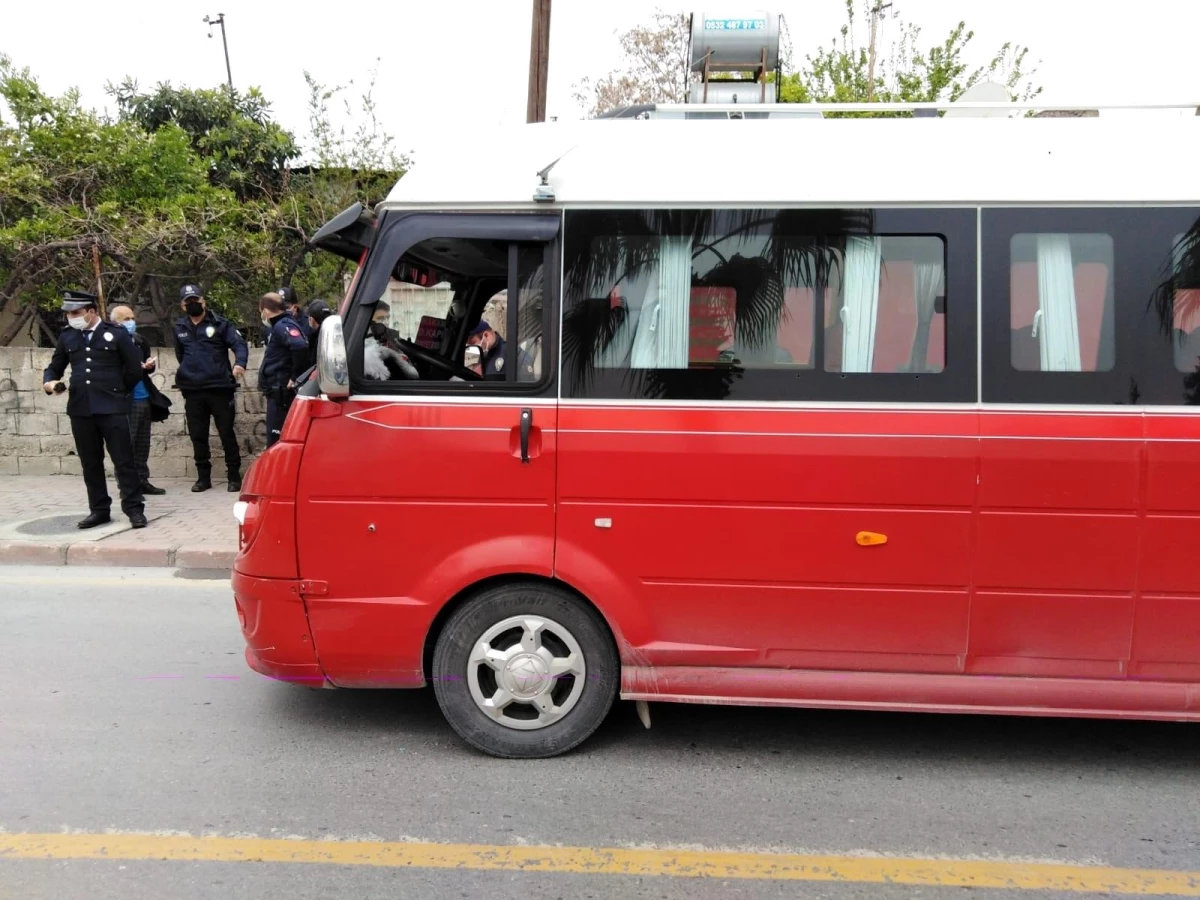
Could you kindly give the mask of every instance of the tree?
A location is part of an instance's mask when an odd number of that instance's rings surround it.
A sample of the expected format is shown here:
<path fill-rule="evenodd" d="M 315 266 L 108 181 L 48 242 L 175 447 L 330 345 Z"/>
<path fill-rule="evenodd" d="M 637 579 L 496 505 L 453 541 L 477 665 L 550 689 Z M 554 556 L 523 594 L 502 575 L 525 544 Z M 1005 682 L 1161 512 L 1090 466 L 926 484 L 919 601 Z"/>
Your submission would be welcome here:
<path fill-rule="evenodd" d="M 895 3 L 882 0 L 845 0 L 847 22 L 836 37 L 807 57 L 800 71 L 789 72 L 791 52 L 787 42 L 781 41 L 781 67 L 785 72 L 778 89 L 779 102 L 927 102 L 959 99 L 963 92 L 983 79 L 995 80 L 1007 86 L 1014 100 L 1029 100 L 1042 92 L 1031 80 L 1037 69 L 1029 69 L 1029 48 L 1008 41 L 984 64 L 973 68 L 968 60 L 974 35 L 962 21 L 939 44 L 922 45 L 920 28 L 901 19 Z M 652 24 L 638 26 L 619 35 L 623 64 L 598 80 L 585 79 L 575 86 L 574 97 L 592 115 L 639 103 L 685 102 L 690 82 L 689 16 L 656 11 Z M 885 50 L 881 50 L 889 33 L 896 35 Z M 868 33 L 865 45 L 859 40 L 861 31 Z M 874 112 L 847 115 L 881 115 Z M 715 78 L 732 77 L 728 72 Z"/>
<path fill-rule="evenodd" d="M 377 79 L 379 57 L 369 74 L 368 86 L 359 97 L 361 119 L 348 136 L 346 123 L 335 123 L 329 109 L 329 102 L 355 83 L 352 78 L 347 84 L 333 87 L 319 83 L 307 69 L 303 73 L 309 92 L 310 153 L 314 163 L 322 168 L 346 169 L 394 174 L 398 177 L 411 166 L 410 156 L 396 151 L 394 138 L 383 129 L 377 118 L 377 107 L 373 94 Z M 346 120 L 352 123 L 356 115 L 350 101 L 343 96 L 342 101 Z"/>
<path fill-rule="evenodd" d="M 232 189 L 242 200 L 281 190 L 283 173 L 288 161 L 300 155 L 294 136 L 270 118 L 270 104 L 256 87 L 243 94 L 225 89 L 200 89 L 174 88 L 168 83 L 159 84 L 153 92 L 142 93 L 134 79 L 126 78 L 121 84 L 107 86 L 108 93 L 115 98 L 121 120 L 133 122 L 151 135 L 166 126 L 176 126 L 187 134 L 196 153 L 207 162 L 212 183 Z"/>
<path fill-rule="evenodd" d="M 687 15 L 656 10 L 653 17 L 653 24 L 635 27 L 618 36 L 624 64 L 596 81 L 586 78 L 574 86 L 573 98 L 593 115 L 630 105 L 648 103 L 679 103 L 685 100 L 689 89 L 690 69 L 690 42 L 689 19 Z"/>
<path fill-rule="evenodd" d="M 343 155 L 293 170 L 288 163 L 300 154 L 297 139 L 272 119 L 268 101 L 255 89 L 242 93 L 161 85 L 143 94 L 131 78 L 110 89 L 118 101 L 115 118 L 82 107 L 76 90 L 55 98 L 44 92 L 30 72 L 0 55 L 0 322 L 0 345 L 27 329 L 49 342 L 60 325 L 57 300 L 63 288 L 96 288 L 95 254 L 99 254 L 106 298 L 154 314 L 164 341 L 171 341 L 170 321 L 178 314 L 177 289 L 184 283 L 199 283 L 214 306 L 240 323 L 257 323 L 257 299 L 266 291 L 292 284 L 303 299 L 340 297 L 347 262 L 312 252 L 311 234 L 356 199 L 377 203 L 401 174 L 408 160 L 392 150 L 395 141 L 378 126 L 370 88 L 363 97 L 365 120 L 350 132 L 327 108 L 321 113 L 326 133 L 341 136 Z"/>
<path fill-rule="evenodd" d="M 1026 70 L 1029 48 L 1010 42 L 1004 43 L 985 65 L 972 68 L 965 58 L 974 34 L 961 21 L 942 42 L 922 48 L 920 27 L 902 20 L 894 4 L 875 0 L 845 0 L 847 21 L 837 38 L 807 57 L 803 68 L 782 78 L 779 94 L 780 102 L 928 102 L 957 100 L 968 88 L 985 79 L 1005 84 L 1014 101 L 1027 101 L 1041 93 L 1042 88 L 1030 81 L 1037 69 Z M 885 30 L 898 34 L 885 53 L 878 52 Z M 866 46 L 860 44 L 858 28 L 864 28 L 869 34 Z"/>
<path fill-rule="evenodd" d="M 4 344 L 28 324 L 48 336 L 51 330 L 45 312 L 65 286 L 96 286 L 92 255 L 98 251 L 106 268 L 105 287 L 110 297 L 127 299 L 146 289 L 146 281 L 169 265 L 184 265 L 241 280 L 253 254 L 245 239 L 247 211 L 231 191 L 211 185 L 204 161 L 193 152 L 188 134 L 171 123 L 149 134 L 131 122 L 106 119 L 80 106 L 78 92 L 70 91 L 58 98 L 45 95 L 27 69 L 17 70 L 7 57 L 0 57 L 0 100 L 9 112 L 0 122 L 0 254 L 0 313 L 16 302 L 16 311 L 0 338 Z M 157 302 L 153 307 L 161 320 L 170 312 Z"/>

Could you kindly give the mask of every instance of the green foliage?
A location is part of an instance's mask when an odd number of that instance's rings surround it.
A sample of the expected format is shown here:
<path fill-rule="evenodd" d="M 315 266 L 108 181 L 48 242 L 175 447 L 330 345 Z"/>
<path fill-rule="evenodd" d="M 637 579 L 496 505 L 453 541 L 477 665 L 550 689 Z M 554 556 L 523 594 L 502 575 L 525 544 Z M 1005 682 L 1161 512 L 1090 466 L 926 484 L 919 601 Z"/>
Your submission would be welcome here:
<path fill-rule="evenodd" d="M 317 297 L 338 299 L 349 264 L 328 254 L 313 253 L 308 239 L 323 223 L 356 200 L 379 201 L 408 165 L 376 120 L 370 87 L 362 98 L 365 119 L 350 133 L 324 109 L 314 128 L 339 137 L 339 156 L 317 156 L 317 167 L 288 168 L 301 152 L 296 138 L 271 118 L 269 102 L 255 89 L 242 93 L 161 85 L 143 94 L 132 79 L 108 88 L 118 103 L 115 118 L 82 107 L 76 90 L 57 97 L 45 93 L 31 74 L 0 54 L 0 313 L 9 310 L 0 345 L 27 328 L 51 337 L 58 295 L 66 287 L 96 289 L 93 252 L 100 251 L 105 299 L 130 304 L 157 320 L 162 338 L 171 340 L 170 321 L 179 314 L 178 289 L 186 281 L 202 284 L 212 305 L 257 333 L 257 300 L 265 292 L 290 283 L 304 302 Z"/>
<path fill-rule="evenodd" d="M 179 128 L 187 135 L 195 152 L 208 163 L 212 183 L 229 188 L 243 198 L 279 191 L 285 164 L 300 154 L 292 135 L 270 119 L 270 105 L 257 88 L 251 88 L 246 94 L 232 93 L 226 89 L 200 89 L 174 88 L 169 84 L 161 84 L 151 93 L 141 93 L 135 80 L 127 79 L 119 85 L 109 85 L 109 93 L 115 98 L 121 119 L 135 123 L 152 135 L 167 126 Z"/>
<path fill-rule="evenodd" d="M 1030 80 L 1037 70 L 1029 68 L 1028 47 L 1006 42 L 985 65 L 972 67 L 970 60 L 974 34 L 961 21 L 940 43 L 923 44 L 920 27 L 902 20 L 893 3 L 882 0 L 844 0 L 847 18 L 837 37 L 808 56 L 799 71 L 790 71 L 792 52 L 786 31 L 781 37 L 782 76 L 777 93 L 780 103 L 923 102 L 954 100 L 981 80 L 994 80 L 1008 87 L 1013 100 L 1028 100 L 1042 93 Z M 618 35 L 623 65 L 598 80 L 586 79 L 575 85 L 574 98 L 593 115 L 640 103 L 683 103 L 689 91 L 689 16 L 655 11 L 652 21 Z M 852 113 L 840 115 L 907 115 L 899 113 Z M 714 81 L 736 76 L 716 75 Z"/>
<path fill-rule="evenodd" d="M 855 103 L 860 102 L 928 102 L 957 100 L 967 89 L 986 79 L 1006 85 L 1013 100 L 1027 101 L 1041 93 L 1042 88 L 1030 82 L 1037 69 L 1027 70 L 1029 49 L 1007 41 L 985 65 L 972 68 L 967 60 L 974 35 L 962 21 L 939 43 L 922 45 L 920 27 L 903 21 L 892 3 L 884 5 L 878 0 L 845 0 L 847 20 L 837 37 L 808 57 L 801 70 L 783 77 L 778 95 L 781 102 Z M 881 51 L 886 32 L 895 33 L 894 39 Z M 863 31 L 870 35 L 874 31 L 876 42 L 862 42 Z M 845 114 L 850 115 L 881 115 L 877 113 Z"/>

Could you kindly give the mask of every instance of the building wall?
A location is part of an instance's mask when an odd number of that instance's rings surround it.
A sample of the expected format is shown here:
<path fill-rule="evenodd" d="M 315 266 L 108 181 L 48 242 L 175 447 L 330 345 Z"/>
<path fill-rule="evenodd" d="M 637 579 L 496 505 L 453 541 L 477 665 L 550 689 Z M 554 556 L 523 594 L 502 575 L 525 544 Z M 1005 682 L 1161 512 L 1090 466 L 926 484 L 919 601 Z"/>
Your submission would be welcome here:
<path fill-rule="evenodd" d="M 51 359 L 51 349 L 0 348 L 0 474 L 81 474 L 66 410 L 66 395 L 47 396 L 42 389 L 42 372 Z M 151 477 L 195 476 L 190 437 L 186 434 L 182 395 L 171 387 L 177 366 L 173 350 L 156 349 L 160 369 L 153 377 L 156 384 L 173 403 L 167 420 L 153 425 L 149 465 Z M 252 458 L 265 448 L 265 398 L 254 389 L 263 350 L 252 348 L 243 385 L 236 393 L 237 415 L 235 426 L 242 452 L 244 472 Z M 214 428 L 210 437 L 214 481 L 224 479 L 224 456 Z"/>

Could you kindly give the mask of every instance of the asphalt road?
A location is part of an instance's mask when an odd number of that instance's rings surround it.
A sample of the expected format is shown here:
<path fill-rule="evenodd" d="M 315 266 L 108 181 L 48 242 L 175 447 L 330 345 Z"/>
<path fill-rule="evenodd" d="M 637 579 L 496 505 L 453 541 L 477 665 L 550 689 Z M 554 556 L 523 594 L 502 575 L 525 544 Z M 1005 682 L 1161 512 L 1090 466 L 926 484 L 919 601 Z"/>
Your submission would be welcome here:
<path fill-rule="evenodd" d="M 946 897 L 963 893 L 953 876 L 982 856 L 1020 873 L 1029 860 L 1190 873 L 1200 872 L 1200 729 L 1195 725 L 652 706 L 653 728 L 644 731 L 631 704 L 620 702 L 603 728 L 574 754 L 546 761 L 499 761 L 461 745 L 443 721 L 430 692 L 317 691 L 273 682 L 250 673 L 226 582 L 180 581 L 165 570 L 6 568 L 0 579 L 0 898 L 351 897 L 625 898 Z M 780 852 L 870 859 L 872 854 L 939 858 L 933 878 L 919 886 L 856 881 L 856 862 L 830 880 L 774 881 L 745 877 L 751 866 Z M 415 862 L 387 863 L 381 854 L 350 864 L 297 861 L 234 862 L 251 837 L 389 842 L 414 842 Z M 727 876 L 699 879 L 670 874 L 676 848 L 740 851 Z M 559 871 L 480 867 L 479 861 L 514 845 L 561 846 Z M 656 849 L 646 857 L 666 874 L 627 875 L 586 862 L 589 848 Z M 80 858 L 79 842 L 110 831 L 136 833 L 127 850 L 104 859 Z M 232 837 L 219 851 L 201 840 L 193 856 L 163 861 L 173 834 Z M 983 897 L 1055 897 L 1035 868 L 1022 888 L 978 890 Z M 13 843 L 19 834 L 58 835 L 42 858 L 15 858 Z M 434 843 L 455 845 L 439 863 L 423 863 Z"/>

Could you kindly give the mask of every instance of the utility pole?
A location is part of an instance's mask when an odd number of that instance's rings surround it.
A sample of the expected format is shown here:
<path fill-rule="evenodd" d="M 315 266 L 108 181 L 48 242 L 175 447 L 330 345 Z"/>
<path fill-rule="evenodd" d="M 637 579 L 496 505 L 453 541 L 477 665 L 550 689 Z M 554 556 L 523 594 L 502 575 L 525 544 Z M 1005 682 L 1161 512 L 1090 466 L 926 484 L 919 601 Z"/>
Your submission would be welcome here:
<path fill-rule="evenodd" d="M 870 30 L 868 84 L 868 91 L 866 102 L 873 102 L 875 90 L 875 73 L 877 49 L 877 24 L 884 10 L 892 6 L 891 2 L 885 3 L 877 2 L 870 12 Z"/>
<path fill-rule="evenodd" d="M 546 118 L 549 43 L 551 12 L 551 0 L 533 0 L 533 12 L 527 110 L 527 122 L 544 122 Z"/>
<path fill-rule="evenodd" d="M 217 24 L 220 28 L 222 33 L 222 40 L 227 71 L 228 85 L 231 95 L 233 94 L 234 90 L 231 72 L 225 25 L 225 18 L 223 13 L 218 13 L 217 17 L 214 19 L 207 15 L 204 17 L 203 22 L 209 26 L 208 38 L 213 38 L 212 27 Z"/>

